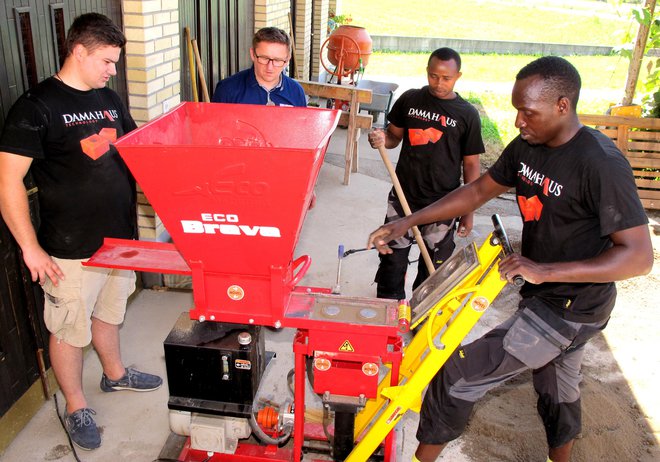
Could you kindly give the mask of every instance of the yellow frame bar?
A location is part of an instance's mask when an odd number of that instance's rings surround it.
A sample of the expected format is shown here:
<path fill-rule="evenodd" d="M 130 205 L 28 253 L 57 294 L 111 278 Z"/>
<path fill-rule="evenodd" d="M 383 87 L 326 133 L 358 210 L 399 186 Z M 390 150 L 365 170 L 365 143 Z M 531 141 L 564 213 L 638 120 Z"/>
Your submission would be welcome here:
<path fill-rule="evenodd" d="M 391 380 L 389 372 L 380 382 L 377 398 L 371 399 L 355 419 L 355 438 L 359 441 L 346 460 L 348 462 L 365 462 L 409 409 L 419 413 L 421 405 L 421 397 L 425 388 L 481 317 L 506 284 L 500 277 L 496 264 L 503 253 L 500 245 L 491 245 L 492 233 L 477 251 L 479 266 L 466 277 L 430 310 L 427 321 L 404 349 L 404 357 L 400 369 L 398 386 L 389 386 Z M 436 347 L 433 340 L 442 332 L 439 339 L 440 347 Z"/>

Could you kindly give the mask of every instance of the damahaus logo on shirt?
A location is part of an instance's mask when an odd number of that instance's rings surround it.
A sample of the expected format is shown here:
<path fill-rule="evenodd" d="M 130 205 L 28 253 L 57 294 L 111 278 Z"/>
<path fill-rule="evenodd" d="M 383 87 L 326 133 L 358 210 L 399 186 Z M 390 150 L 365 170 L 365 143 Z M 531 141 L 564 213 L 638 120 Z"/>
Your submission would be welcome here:
<path fill-rule="evenodd" d="M 440 122 L 443 127 L 456 127 L 457 123 L 455 119 L 430 111 L 421 109 L 413 108 L 409 108 L 408 117 L 410 117 L 422 120 L 429 122 Z"/>
<path fill-rule="evenodd" d="M 521 162 L 518 172 L 518 177 L 524 182 L 531 186 L 540 186 L 542 195 L 547 197 L 551 196 L 560 197 L 563 186 L 541 173 Z M 523 216 L 524 221 L 538 221 L 542 215 L 543 204 L 537 195 L 530 197 L 525 197 L 519 195 L 517 199 L 520 210 Z"/>
<path fill-rule="evenodd" d="M 521 161 L 517 176 L 524 182 L 530 185 L 537 185 L 542 186 L 543 195 L 548 196 L 553 196 L 560 197 L 563 188 L 564 187 L 540 172 L 538 172 Z"/>
<path fill-rule="evenodd" d="M 93 160 L 96 160 L 110 150 L 110 145 L 117 140 L 117 131 L 113 128 L 104 128 L 97 134 L 92 135 L 80 141 L 82 151 Z"/>
<path fill-rule="evenodd" d="M 107 120 L 114 122 L 119 116 L 117 110 L 111 109 L 105 110 L 93 111 L 69 114 L 62 114 L 63 120 L 66 126 L 83 125 L 95 123 L 101 120 Z"/>
<path fill-rule="evenodd" d="M 425 129 L 409 129 L 408 133 L 411 146 L 424 145 L 430 143 L 436 143 L 443 136 L 443 132 L 432 127 Z"/>
<path fill-rule="evenodd" d="M 542 203 L 536 195 L 530 198 L 526 198 L 520 195 L 516 197 L 522 215 L 525 222 L 532 221 L 538 221 L 540 218 L 542 213 L 543 205 Z"/>

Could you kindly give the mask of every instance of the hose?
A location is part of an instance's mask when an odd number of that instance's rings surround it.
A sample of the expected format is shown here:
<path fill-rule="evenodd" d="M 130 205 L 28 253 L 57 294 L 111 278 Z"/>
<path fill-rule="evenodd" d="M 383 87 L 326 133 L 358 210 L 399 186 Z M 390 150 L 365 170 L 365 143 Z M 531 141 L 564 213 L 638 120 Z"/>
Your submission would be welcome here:
<path fill-rule="evenodd" d="M 287 432 L 276 438 L 270 436 L 266 434 L 256 420 L 254 409 L 250 413 L 249 424 L 255 437 L 263 444 L 282 446 L 287 443 L 291 436 L 293 431 L 293 427 Z M 253 402 L 257 402 L 257 397 L 261 390 L 261 382 L 254 396 Z M 270 365 L 275 361 L 270 361 L 262 376 L 265 376 L 267 371 L 270 367 Z"/>

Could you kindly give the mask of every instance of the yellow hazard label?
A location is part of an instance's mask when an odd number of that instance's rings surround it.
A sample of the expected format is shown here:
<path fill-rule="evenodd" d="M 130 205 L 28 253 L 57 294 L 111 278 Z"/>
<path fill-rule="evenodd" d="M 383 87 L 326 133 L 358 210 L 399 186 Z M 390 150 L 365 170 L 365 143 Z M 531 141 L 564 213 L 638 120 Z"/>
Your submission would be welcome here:
<path fill-rule="evenodd" d="M 353 352 L 355 351 L 349 340 L 345 340 L 342 344 L 339 349 L 339 351 L 349 352 Z"/>

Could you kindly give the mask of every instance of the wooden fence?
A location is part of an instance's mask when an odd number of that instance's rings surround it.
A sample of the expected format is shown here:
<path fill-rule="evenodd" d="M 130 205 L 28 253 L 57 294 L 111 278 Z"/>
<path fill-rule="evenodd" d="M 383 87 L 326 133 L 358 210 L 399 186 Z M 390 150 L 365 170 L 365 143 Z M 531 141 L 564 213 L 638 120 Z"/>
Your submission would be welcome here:
<path fill-rule="evenodd" d="M 613 140 L 629 161 L 633 170 L 640 198 L 645 208 L 656 210 L 660 209 L 660 119 L 654 118 L 641 118 L 601 115 L 582 114 L 578 116 L 584 125 L 593 126 Z"/>

